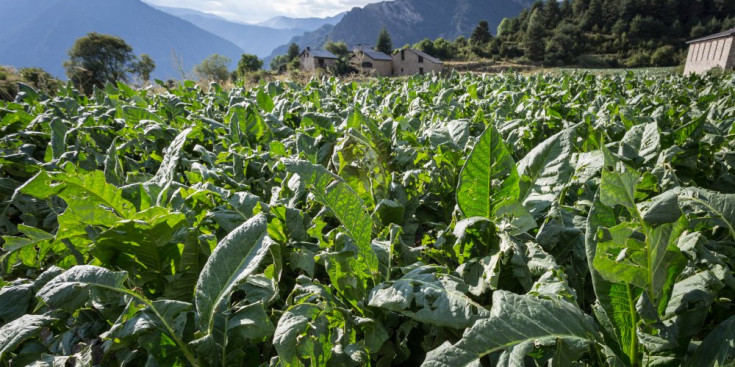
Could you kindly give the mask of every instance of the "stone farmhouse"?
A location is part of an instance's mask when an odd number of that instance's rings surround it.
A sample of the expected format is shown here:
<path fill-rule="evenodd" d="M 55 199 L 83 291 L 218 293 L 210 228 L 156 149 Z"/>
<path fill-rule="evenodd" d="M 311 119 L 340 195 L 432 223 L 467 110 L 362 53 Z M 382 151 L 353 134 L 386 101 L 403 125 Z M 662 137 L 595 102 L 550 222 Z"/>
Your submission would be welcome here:
<path fill-rule="evenodd" d="M 431 73 L 440 73 L 443 68 L 443 63 L 438 59 L 418 50 L 408 48 L 400 50 L 392 55 L 393 61 L 393 75 L 409 75 Z"/>
<path fill-rule="evenodd" d="M 392 56 L 363 46 L 359 46 L 353 50 L 350 62 L 361 73 L 374 76 L 404 76 L 429 73 L 440 73 L 443 69 L 443 63 L 438 59 L 421 51 L 408 48 L 397 51 Z M 306 71 L 313 71 L 317 69 L 325 69 L 336 65 L 338 57 L 330 52 L 321 50 L 312 50 L 308 46 L 300 55 L 300 69 Z"/>
<path fill-rule="evenodd" d="M 700 74 L 716 67 L 723 69 L 731 69 L 735 68 L 735 34 L 735 28 L 729 30 L 689 41 L 687 43 L 689 46 L 684 73 L 687 74 L 695 73 Z"/>
<path fill-rule="evenodd" d="M 317 68 L 324 69 L 331 67 L 335 65 L 338 59 L 335 55 L 330 52 L 321 50 L 322 51 L 312 50 L 308 47 L 299 55 L 300 63 L 300 69 L 307 71 L 313 71 L 317 69 Z"/>
<path fill-rule="evenodd" d="M 389 76 L 393 75 L 393 58 L 390 56 L 381 52 L 362 47 L 358 47 L 353 51 L 353 55 L 350 62 L 362 73 L 375 76 Z"/>

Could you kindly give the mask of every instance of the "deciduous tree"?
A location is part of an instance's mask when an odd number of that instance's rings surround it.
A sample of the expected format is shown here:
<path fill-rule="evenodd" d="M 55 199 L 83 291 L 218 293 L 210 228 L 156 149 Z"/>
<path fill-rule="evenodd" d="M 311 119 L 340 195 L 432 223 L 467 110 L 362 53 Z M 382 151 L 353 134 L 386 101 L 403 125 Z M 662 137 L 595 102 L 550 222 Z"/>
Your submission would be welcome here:
<path fill-rule="evenodd" d="M 139 75 L 142 80 L 148 82 L 150 79 L 150 74 L 154 71 L 156 67 L 156 63 L 150 56 L 146 54 L 142 54 L 137 61 L 133 63 L 132 70 L 135 73 Z"/>
<path fill-rule="evenodd" d="M 228 65 L 231 61 L 228 57 L 217 54 L 213 54 L 204 60 L 194 68 L 194 73 L 202 80 L 226 81 L 229 76 L 228 69 Z"/>
<path fill-rule="evenodd" d="M 64 63 L 67 75 L 80 90 L 85 93 L 91 93 L 94 86 L 102 87 L 108 82 L 127 81 L 127 74 L 130 69 L 135 58 L 132 48 L 123 39 L 110 35 L 93 32 L 76 40 L 73 46 L 68 52 L 70 59 Z"/>

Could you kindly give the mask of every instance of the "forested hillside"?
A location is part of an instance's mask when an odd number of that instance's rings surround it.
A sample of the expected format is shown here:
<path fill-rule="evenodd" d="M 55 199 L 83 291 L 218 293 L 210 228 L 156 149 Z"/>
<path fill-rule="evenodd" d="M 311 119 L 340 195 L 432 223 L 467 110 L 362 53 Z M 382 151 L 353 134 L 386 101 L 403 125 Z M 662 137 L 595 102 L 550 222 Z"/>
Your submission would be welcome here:
<path fill-rule="evenodd" d="M 482 57 L 497 59 L 518 59 L 551 66 L 575 64 L 589 66 L 630 66 L 669 66 L 679 64 L 683 59 L 687 40 L 735 27 L 735 0 L 566 0 L 562 2 L 552 1 L 537 1 L 529 8 L 522 10 L 518 16 L 504 19 L 498 27 L 494 38 L 489 34 L 492 24 L 483 37 L 479 27 L 470 39 L 461 38 L 449 41 L 443 39 L 425 40 L 415 46 L 445 59 L 468 59 Z"/>

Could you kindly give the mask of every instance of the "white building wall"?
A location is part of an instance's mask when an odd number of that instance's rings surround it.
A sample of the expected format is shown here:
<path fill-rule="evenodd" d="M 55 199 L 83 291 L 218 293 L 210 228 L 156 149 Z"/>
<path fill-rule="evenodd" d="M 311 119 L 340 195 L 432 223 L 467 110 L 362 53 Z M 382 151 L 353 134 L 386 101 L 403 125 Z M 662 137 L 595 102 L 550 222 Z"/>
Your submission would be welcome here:
<path fill-rule="evenodd" d="M 724 69 L 732 68 L 735 64 L 735 48 L 733 44 L 735 37 L 727 37 L 699 42 L 690 44 L 689 47 L 684 73 L 686 74 L 695 73 L 699 74 L 704 73 L 713 68 L 718 67 Z"/>

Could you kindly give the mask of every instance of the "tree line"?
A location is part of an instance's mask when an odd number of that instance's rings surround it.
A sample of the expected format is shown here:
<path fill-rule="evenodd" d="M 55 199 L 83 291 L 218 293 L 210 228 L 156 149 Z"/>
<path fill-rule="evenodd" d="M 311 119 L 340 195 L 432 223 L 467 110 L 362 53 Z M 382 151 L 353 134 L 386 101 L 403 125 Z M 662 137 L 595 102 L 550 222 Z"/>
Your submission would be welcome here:
<path fill-rule="evenodd" d="M 685 41 L 735 27 L 735 0 L 561 0 L 538 1 L 515 17 L 503 19 L 496 31 L 496 36 L 492 36 L 487 22 L 480 22 L 470 38 L 460 37 L 452 41 L 439 38 L 435 40 L 425 39 L 412 46 L 444 60 L 469 60 L 481 58 L 522 61 L 554 66 L 575 64 L 612 67 L 665 66 L 678 65 L 684 58 L 686 47 Z"/>

